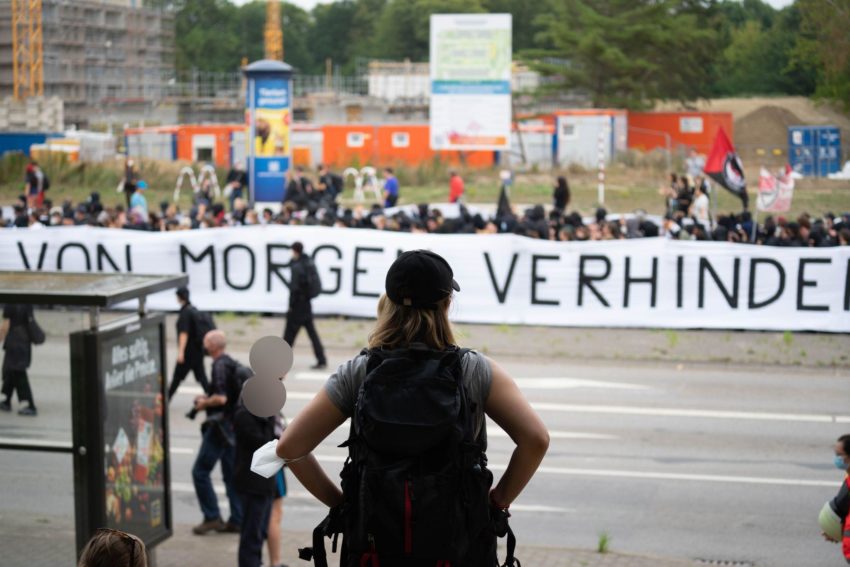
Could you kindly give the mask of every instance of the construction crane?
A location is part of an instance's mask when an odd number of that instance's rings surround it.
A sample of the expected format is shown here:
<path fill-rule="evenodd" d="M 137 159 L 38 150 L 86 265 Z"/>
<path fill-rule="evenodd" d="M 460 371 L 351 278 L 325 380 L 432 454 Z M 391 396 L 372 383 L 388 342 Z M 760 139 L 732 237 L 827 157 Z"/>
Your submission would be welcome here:
<path fill-rule="evenodd" d="M 268 0 L 266 8 L 266 20 L 264 32 L 265 58 L 273 60 L 283 61 L 283 35 L 281 23 L 281 8 L 279 0 Z"/>
<path fill-rule="evenodd" d="M 24 100 L 30 97 L 43 96 L 44 88 L 43 64 L 42 17 L 42 0 L 12 0 L 12 45 L 13 67 L 13 95 L 16 100 Z"/>

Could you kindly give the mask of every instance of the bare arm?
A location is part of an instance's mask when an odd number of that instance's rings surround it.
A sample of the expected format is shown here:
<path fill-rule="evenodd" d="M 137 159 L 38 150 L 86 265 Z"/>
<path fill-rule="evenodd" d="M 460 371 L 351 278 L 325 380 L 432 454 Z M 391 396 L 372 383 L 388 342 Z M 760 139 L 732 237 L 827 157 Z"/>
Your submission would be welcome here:
<path fill-rule="evenodd" d="M 185 360 L 185 354 L 186 348 L 188 341 L 188 332 L 181 332 L 178 336 L 178 345 L 177 362 L 182 364 Z"/>
<path fill-rule="evenodd" d="M 3 341 L 7 335 L 10 327 L 10 319 L 3 319 L 2 323 L 0 323 L 0 341 Z"/>
<path fill-rule="evenodd" d="M 309 455 L 304 459 L 288 464 L 293 473 L 309 492 L 326 505 L 332 507 L 342 503 L 342 494 L 340 488 L 329 478 L 311 452 L 340 425 L 345 421 L 345 417 L 329 398 L 323 387 L 318 393 L 298 415 L 284 431 L 278 442 L 276 452 L 279 457 L 285 459 L 296 459 Z"/>
<path fill-rule="evenodd" d="M 493 500 L 501 505 L 507 506 L 516 499 L 535 473 L 549 446 L 549 434 L 540 417 L 536 414 L 515 383 L 502 368 L 490 360 L 492 371 L 492 384 L 489 396 L 485 405 L 485 411 L 510 437 L 517 445 L 506 469 L 493 491 Z"/>
<path fill-rule="evenodd" d="M 204 410 L 208 408 L 223 406 L 227 404 L 227 396 L 222 394 L 215 394 L 210 396 L 198 396 L 195 400 L 195 408 L 199 410 Z"/>

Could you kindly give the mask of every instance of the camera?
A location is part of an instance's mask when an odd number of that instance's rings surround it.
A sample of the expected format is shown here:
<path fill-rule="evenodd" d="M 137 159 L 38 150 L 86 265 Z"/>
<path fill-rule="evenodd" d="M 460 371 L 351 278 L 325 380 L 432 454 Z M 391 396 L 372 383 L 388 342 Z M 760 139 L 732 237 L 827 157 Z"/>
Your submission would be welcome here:
<path fill-rule="evenodd" d="M 193 407 L 190 411 L 188 411 L 185 415 L 188 419 L 193 420 L 195 419 L 199 410 L 197 408 Z"/>

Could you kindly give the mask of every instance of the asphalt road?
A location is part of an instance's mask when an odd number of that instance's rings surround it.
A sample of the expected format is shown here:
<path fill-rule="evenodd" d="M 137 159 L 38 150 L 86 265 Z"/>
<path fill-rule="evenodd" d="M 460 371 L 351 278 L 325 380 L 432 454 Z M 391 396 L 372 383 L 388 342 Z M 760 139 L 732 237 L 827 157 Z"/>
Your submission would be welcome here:
<path fill-rule="evenodd" d="M 838 547 L 822 542 L 816 520 L 819 508 L 836 493 L 842 477 L 832 464 L 831 442 L 839 435 L 850 431 L 850 371 L 840 370 L 684 365 L 664 362 L 595 364 L 560 358 L 537 359 L 493 357 L 514 376 L 551 431 L 551 448 L 538 474 L 513 507 L 513 527 L 520 540 L 530 544 L 595 549 L 600 534 L 607 533 L 614 551 L 772 566 L 843 565 Z M 73 517 L 73 488 L 70 456 L 0 451 L 0 515 L 7 517 L 20 513 Z M 0 413 L 0 438 L 70 440 L 69 354 L 66 341 L 51 340 L 39 349 L 31 374 L 40 414 L 36 419 Z M 183 417 L 200 387 L 189 377 L 170 406 L 172 463 L 175 524 L 191 524 L 201 520 L 189 473 L 199 443 L 198 424 Z M 292 375 L 287 380 L 288 400 L 284 412 L 291 419 L 322 385 L 325 375 L 305 370 L 313 361 L 303 344 L 298 346 Z M 284 530 L 309 531 L 326 513 L 289 475 L 291 494 L 285 505 Z M 345 455 L 337 446 L 347 432 L 339 430 L 315 452 L 334 479 Z M 507 462 L 513 444 L 491 423 L 489 458 L 497 474 Z M 329 351 L 331 364 L 337 364 L 354 351 Z M 243 346 L 231 354 L 247 363 L 247 348 Z M 224 492 L 217 469 L 215 482 Z"/>

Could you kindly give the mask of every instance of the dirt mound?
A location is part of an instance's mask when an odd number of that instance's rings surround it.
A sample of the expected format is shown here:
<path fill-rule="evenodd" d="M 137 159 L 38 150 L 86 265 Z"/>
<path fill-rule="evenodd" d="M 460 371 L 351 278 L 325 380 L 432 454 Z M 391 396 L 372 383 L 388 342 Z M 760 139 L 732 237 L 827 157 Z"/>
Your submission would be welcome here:
<path fill-rule="evenodd" d="M 761 107 L 734 121 L 734 140 L 736 147 L 740 153 L 755 153 L 761 150 L 770 153 L 775 149 L 787 151 L 788 137 L 788 126 L 803 124 L 798 116 L 786 108 L 779 106 L 770 105 Z"/>
<path fill-rule="evenodd" d="M 679 103 L 670 102 L 657 104 L 656 110 L 663 111 L 694 110 L 708 112 L 730 112 L 733 116 L 733 120 L 737 120 L 765 106 L 775 106 L 783 108 L 795 114 L 806 125 L 817 125 L 834 124 L 846 129 L 850 129 L 850 116 L 842 113 L 829 103 L 816 102 L 805 97 L 778 96 L 774 97 L 727 98 L 700 100 L 688 104 L 686 109 Z"/>

